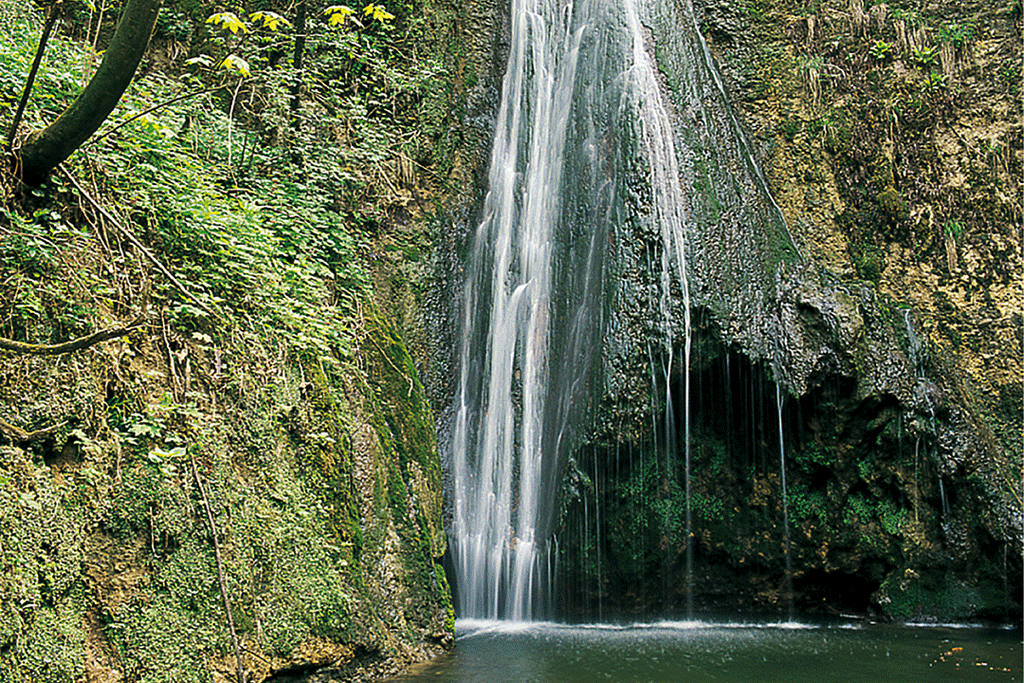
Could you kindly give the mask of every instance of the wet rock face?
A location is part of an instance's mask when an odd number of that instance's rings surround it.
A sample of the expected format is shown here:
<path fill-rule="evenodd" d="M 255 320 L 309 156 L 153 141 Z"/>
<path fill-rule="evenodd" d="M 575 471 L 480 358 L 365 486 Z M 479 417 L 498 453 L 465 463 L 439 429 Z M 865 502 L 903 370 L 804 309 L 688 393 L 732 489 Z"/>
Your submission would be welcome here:
<path fill-rule="evenodd" d="M 949 186 L 940 219 L 936 191 L 973 162 L 948 150 L 944 130 L 990 134 L 972 124 L 971 102 L 986 101 L 1005 115 L 1009 87 L 963 92 L 996 65 L 985 57 L 1008 50 L 1008 22 L 998 15 L 971 53 L 962 39 L 942 68 L 952 87 L 942 95 L 922 91 L 904 123 L 885 122 L 879 93 L 900 97 L 921 84 L 921 72 L 861 55 L 909 22 L 875 8 L 849 33 L 843 8 L 824 5 L 818 14 L 797 20 L 782 3 L 704 4 L 702 23 L 791 231 L 800 257 L 777 252 L 782 230 L 758 193 L 725 191 L 738 154 L 728 141 L 717 147 L 692 128 L 693 121 L 726 128 L 726 105 L 682 74 L 672 50 L 687 49 L 654 25 L 654 41 L 674 99 L 693 222 L 690 293 L 699 307 L 691 367 L 691 484 L 696 600 L 708 606 L 778 606 L 783 600 L 781 445 L 787 450 L 795 599 L 803 608 L 873 609 L 896 618 L 1010 616 L 1020 613 L 1021 510 L 1019 492 L 1020 391 L 1006 389 L 1007 369 L 1021 370 L 1009 301 L 1006 264 L 1020 264 L 1020 181 L 1005 172 L 1020 165 L 1019 153 L 1006 156 L 1006 166 L 974 171 L 975 187 Z M 574 457 L 569 478 L 578 497 L 568 503 L 564 519 L 570 575 L 584 589 L 565 603 L 573 609 L 680 607 L 685 586 L 684 377 L 680 291 L 659 305 L 658 245 L 626 228 L 615 248 L 619 276 L 605 355 L 606 399 L 591 442 Z M 927 42 L 949 52 L 950 31 L 967 30 L 966 17 L 932 15 L 918 26 L 902 55 Z M 761 417 L 715 424 L 725 405 L 740 411 L 737 394 L 746 394 Z M 725 379 L 724 357 L 748 368 L 744 385 Z M 1019 122 L 1006 120 L 992 128 L 1006 142 L 1020 136 Z M 1001 222 L 972 213 L 987 196 Z M 752 445 L 742 449 L 729 431 L 748 434 Z M 855 596 L 842 598 L 836 588 L 848 579 Z M 779 427 L 775 382 L 785 399 Z M 693 397 L 695 385 L 716 401 Z M 705 104 L 693 104 L 692 93 L 703 92 Z"/>
<path fill-rule="evenodd" d="M 697 38 L 677 16 L 651 20 L 651 40 L 674 111 L 678 151 L 693 226 L 689 258 L 696 330 L 690 376 L 693 424 L 691 482 L 696 601 L 709 607 L 776 608 L 785 601 L 780 445 L 786 450 L 795 600 L 802 609 L 877 610 L 897 618 L 1019 614 L 1022 530 L 1019 491 L 1020 387 L 1020 304 L 1012 276 L 1021 269 L 1019 77 L 1003 66 L 1019 63 L 1019 11 L 992 6 L 903 10 L 831 0 L 809 9 L 781 0 L 696 3 L 697 20 L 721 71 L 728 97 L 723 99 L 707 73 L 682 67 L 699 59 Z M 685 454 L 680 444 L 685 378 L 681 293 L 675 284 L 661 312 L 658 237 L 634 229 L 626 220 L 608 246 L 613 258 L 603 370 L 604 393 L 591 435 L 570 460 L 561 515 L 566 575 L 562 600 L 567 609 L 679 607 L 685 587 Z M 471 52 L 480 69 L 473 122 L 485 121 L 496 104 L 504 32 L 492 14 L 477 24 L 487 38 Z M 745 167 L 744 145 L 729 131 L 734 112 L 751 157 L 763 165 L 771 201 Z M 448 263 L 456 263 L 464 230 L 446 238 Z M 448 403 L 442 381 L 430 386 L 440 406 Z M 477 180 L 484 177 L 485 149 L 474 165 Z M 783 398 L 780 444 L 776 381 Z M 457 291 L 456 266 L 445 291 Z"/>
<path fill-rule="evenodd" d="M 891 394 L 863 393 L 854 377 L 832 374 L 823 377 L 802 397 L 786 399 L 780 412 L 770 368 L 702 338 L 691 378 L 691 500 L 694 602 L 696 610 L 785 611 L 790 599 L 798 612 L 872 612 L 898 619 L 1016 618 L 1020 609 L 1020 564 L 1012 544 L 1000 539 L 999 514 L 990 509 L 991 497 L 980 475 L 949 469 L 933 428 Z M 577 498 L 569 503 L 563 533 L 567 571 L 564 604 L 568 610 L 678 613 L 686 607 L 686 482 L 682 449 L 667 446 L 663 436 L 672 430 L 657 415 L 652 434 L 645 441 L 627 428 L 602 444 L 584 448 L 574 459 Z M 785 568 L 785 524 L 788 518 L 793 592 L 789 593 Z M 685 399 L 678 379 L 669 391 L 677 407 Z M 786 494 L 780 477 L 785 456 Z M 677 414 L 676 435 L 682 437 L 681 419 Z"/>
<path fill-rule="evenodd" d="M 1020 357 L 1020 328 L 1014 317 L 1022 302 L 1011 282 L 1021 267 L 1021 136 L 1019 67 L 1020 53 L 1020 12 L 1012 6 L 972 3 L 947 8 L 934 5 L 865 7 L 845 0 L 821 3 L 810 9 L 777 0 L 754 0 L 729 7 L 701 2 L 702 22 L 738 111 L 752 134 L 779 204 L 804 255 L 840 277 L 870 281 L 886 308 L 912 307 L 921 336 L 942 368 L 947 394 L 967 394 L 972 410 L 1005 448 L 1012 451 L 1021 438 Z"/>

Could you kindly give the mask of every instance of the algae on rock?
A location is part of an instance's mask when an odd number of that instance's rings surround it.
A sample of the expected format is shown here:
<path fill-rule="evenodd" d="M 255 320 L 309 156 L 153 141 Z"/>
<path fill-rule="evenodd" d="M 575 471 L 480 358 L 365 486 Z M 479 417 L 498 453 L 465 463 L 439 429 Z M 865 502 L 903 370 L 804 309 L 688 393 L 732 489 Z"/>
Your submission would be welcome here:
<path fill-rule="evenodd" d="M 408 663 L 440 649 L 451 637 L 447 584 L 437 563 L 444 551 L 440 504 L 441 476 L 430 412 L 402 341 L 373 314 L 362 338 L 362 366 L 337 366 L 276 354 L 250 337 L 243 348 L 222 348 L 227 361 L 215 369 L 202 349 L 191 345 L 193 390 L 180 402 L 146 376 L 167 373 L 146 334 L 87 352 L 91 362 L 50 369 L 49 376 L 77 388 L 76 404 L 58 405 L 38 380 L 40 364 L 5 357 L 5 405 L 33 395 L 48 406 L 48 419 L 62 418 L 75 427 L 29 449 L 7 446 L 2 467 L 5 498 L 3 599 L 4 671 L 34 672 L 45 680 L 64 681 L 104 670 L 119 671 L 128 680 L 206 681 L 233 662 L 221 606 L 209 535 L 186 459 L 194 456 L 214 510 L 234 622 L 244 645 L 244 665 L 254 680 L 293 666 L 343 667 L 360 650 L 356 665 L 369 667 L 374 660 Z M 143 360 L 114 374 L 111 359 L 130 353 Z"/>

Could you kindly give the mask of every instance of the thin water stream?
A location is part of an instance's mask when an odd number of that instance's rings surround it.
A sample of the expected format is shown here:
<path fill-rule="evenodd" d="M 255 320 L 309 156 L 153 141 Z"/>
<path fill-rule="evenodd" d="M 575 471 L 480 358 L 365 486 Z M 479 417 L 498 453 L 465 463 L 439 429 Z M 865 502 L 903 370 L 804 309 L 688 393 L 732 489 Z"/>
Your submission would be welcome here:
<path fill-rule="evenodd" d="M 793 578 L 791 554 L 791 546 L 787 488 L 785 448 L 783 425 L 783 402 L 781 388 L 776 384 L 776 398 L 778 414 L 779 446 L 784 536 L 785 574 L 787 592 L 786 596 L 788 615 L 791 622 L 793 617 Z"/>
<path fill-rule="evenodd" d="M 418 666 L 388 683 L 492 683 L 497 680 L 519 683 L 696 683 L 761 683 L 768 682 L 803 683 L 875 683 L 885 681 L 904 683 L 936 683 L 948 680 L 963 683 L 989 683 L 1021 681 L 1021 645 L 1019 631 L 948 626 L 906 627 L 868 624 L 858 621 L 762 623 L 726 620 L 575 625 L 540 622 L 512 624 L 506 622 L 458 621 L 458 640 L 452 653 Z"/>

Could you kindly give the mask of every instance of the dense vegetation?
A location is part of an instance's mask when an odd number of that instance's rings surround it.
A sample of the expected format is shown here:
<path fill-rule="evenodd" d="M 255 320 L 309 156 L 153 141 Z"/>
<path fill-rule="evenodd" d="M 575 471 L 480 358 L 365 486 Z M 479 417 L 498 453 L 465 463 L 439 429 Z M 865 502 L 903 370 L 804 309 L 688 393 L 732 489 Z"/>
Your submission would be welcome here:
<path fill-rule="evenodd" d="M 141 70 L 104 127 L 41 185 L 25 188 L 4 168 L 0 188 L 0 338 L 41 347 L 113 329 L 115 338 L 55 357 L 12 351 L 0 354 L 0 565 L 0 680 L 66 681 L 121 672 L 124 680 L 205 681 L 245 669 L 250 681 L 290 667 L 383 665 L 417 658 L 450 637 L 451 619 L 444 574 L 435 563 L 445 549 L 440 517 L 440 472 L 430 411 L 403 339 L 374 283 L 400 267 L 418 267 L 434 207 L 426 199 L 455 162 L 442 120 L 449 108 L 452 51 L 439 48 L 452 17 L 440 5 L 325 7 L 318 3 L 253 3 L 244 11 L 185 0 L 165 3 Z M 61 11 L 14 142 L 52 122 L 88 80 L 111 33 L 120 3 L 73 2 L 47 6 L 4 1 L 0 7 L 6 37 L 0 45 L 0 128 L 9 129 L 48 12 Z M 391 294 L 408 286 L 400 280 L 386 287 Z"/>
<path fill-rule="evenodd" d="M 240 7 L 176 0 L 165 2 L 139 75 L 105 125 L 41 186 L 28 188 L 0 169 L 0 339 L 41 347 L 109 330 L 112 338 L 59 356 L 0 350 L 0 679 L 59 681 L 120 675 L 127 681 L 203 681 L 234 676 L 240 661 L 250 680 L 279 672 L 409 661 L 450 639 L 452 625 L 441 557 L 441 477 L 431 415 L 417 373 L 428 354 L 411 343 L 431 249 L 453 245 L 438 201 L 471 191 L 463 156 L 478 151 L 466 121 L 494 105 L 494 82 L 476 85 L 500 27 L 480 18 L 495 8 L 422 1 L 349 7 L 309 1 L 259 0 Z M 791 473 L 788 511 L 797 563 L 816 568 L 796 578 L 802 598 L 860 610 L 885 599 L 890 616 L 1003 614 L 1020 606 L 1001 579 L 1019 575 L 1019 558 L 977 529 L 987 514 L 974 490 L 1018 496 L 1020 419 L 1019 363 L 1002 348 L 1019 344 L 1019 296 L 1011 280 L 1019 257 L 1020 149 L 1019 102 L 1019 46 L 1005 37 L 1020 26 L 1020 3 L 929 15 L 922 7 L 752 0 L 705 5 L 705 29 L 764 156 L 782 208 L 804 252 L 845 280 L 876 290 L 890 327 L 927 332 L 928 368 L 960 406 L 976 392 L 988 435 L 1014 447 L 983 482 L 974 460 L 919 472 L 918 437 L 889 404 L 874 406 L 882 419 L 865 434 L 834 435 L 792 416 Z M 782 598 L 781 509 L 771 414 L 766 438 L 731 460 L 723 455 L 739 419 L 701 427 L 694 449 L 698 563 L 729 570 L 704 577 L 708 593 L 740 595 L 745 607 L 777 606 Z M 623 520 L 601 549 L 582 526 L 579 574 L 594 587 L 582 602 L 623 595 L 622 608 L 655 605 L 665 594 L 666 554 L 685 547 L 682 490 L 650 461 L 602 472 L 581 455 L 575 483 L 585 521 L 591 481 L 611 482 L 600 514 Z M 89 79 L 112 32 L 120 2 L 65 1 L 13 146 L 53 121 Z M 9 129 L 50 5 L 0 0 L 0 130 Z M 958 581 L 918 582 L 913 567 L 947 568 L 946 546 L 965 549 L 956 562 L 978 564 L 987 596 Z M 945 487 L 955 481 L 972 500 L 949 526 L 964 543 L 946 543 Z M 967 110 L 984 105 L 998 121 L 969 126 L 963 141 L 950 133 Z M 834 396 L 819 396 L 823 425 L 857 411 Z M 820 592 L 832 586 L 857 589 L 854 602 Z M 653 579 L 648 587 L 629 582 L 643 570 Z M 987 562 L 975 563 L 980 537 Z"/>

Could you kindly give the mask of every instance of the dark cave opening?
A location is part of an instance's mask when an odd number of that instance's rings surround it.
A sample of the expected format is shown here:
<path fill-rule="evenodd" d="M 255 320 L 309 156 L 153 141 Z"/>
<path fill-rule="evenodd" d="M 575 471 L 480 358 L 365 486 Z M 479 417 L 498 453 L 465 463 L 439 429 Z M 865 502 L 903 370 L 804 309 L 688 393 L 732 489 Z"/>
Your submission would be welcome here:
<path fill-rule="evenodd" d="M 825 376 L 800 398 L 778 391 L 768 363 L 751 361 L 738 348 L 726 348 L 709 335 L 696 338 L 690 366 L 690 479 L 686 478 L 686 382 L 680 366 L 670 376 L 668 390 L 653 383 L 654 403 L 646 424 L 619 426 L 612 433 L 576 451 L 570 465 L 576 485 L 568 487 L 558 524 L 561 559 L 557 603 L 566 614 L 649 613 L 678 614 L 685 608 L 689 584 L 695 610 L 781 611 L 790 598 L 786 585 L 784 525 L 788 516 L 791 547 L 793 606 L 802 613 L 877 613 L 890 592 L 906 586 L 921 606 L 932 588 L 912 579 L 919 569 L 944 575 L 955 569 L 946 549 L 943 512 L 962 497 L 948 481 L 943 484 L 932 458 L 931 434 L 904 426 L 906 412 L 893 395 L 859 396 L 856 380 L 840 375 Z M 786 515 L 783 510 L 782 469 L 783 453 L 786 467 Z M 689 537 L 686 524 L 686 486 L 690 489 Z M 687 546 L 691 548 L 692 575 L 687 572 Z M 1003 555 L 997 542 L 985 554 Z M 909 580 L 893 582 L 907 568 Z"/>

